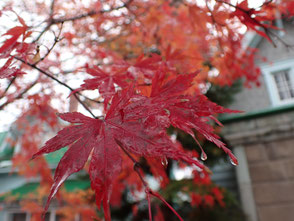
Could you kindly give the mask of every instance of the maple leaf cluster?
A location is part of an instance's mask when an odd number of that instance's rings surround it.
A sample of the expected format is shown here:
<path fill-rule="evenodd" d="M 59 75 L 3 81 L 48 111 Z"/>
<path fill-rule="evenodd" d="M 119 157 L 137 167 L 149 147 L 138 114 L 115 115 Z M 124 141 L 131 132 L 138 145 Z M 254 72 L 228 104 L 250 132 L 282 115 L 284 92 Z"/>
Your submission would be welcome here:
<path fill-rule="evenodd" d="M 110 220 L 110 211 L 109 207 L 113 186 L 126 185 L 117 181 L 125 178 L 130 182 L 136 183 L 137 188 L 145 190 L 149 206 L 149 216 L 152 220 L 150 197 L 154 196 L 161 200 L 181 219 L 169 204 L 157 193 L 149 188 L 144 178 L 139 161 L 142 157 L 146 159 L 154 175 L 160 177 L 162 186 L 166 185 L 167 175 L 159 167 L 158 162 L 172 159 L 185 162 L 205 171 L 205 166 L 193 155 L 184 150 L 179 143 L 171 139 L 166 129 L 173 127 L 191 135 L 201 149 L 201 157 L 204 161 L 207 157 L 197 137 L 201 136 L 213 143 L 229 155 L 233 164 L 237 164 L 237 160 L 232 153 L 214 132 L 214 125 L 222 125 L 216 118 L 219 113 L 235 113 L 210 101 L 203 94 L 211 84 L 230 85 L 242 77 L 246 85 L 253 83 L 258 84 L 259 69 L 254 65 L 255 49 L 242 50 L 242 38 L 241 29 L 245 27 L 253 30 L 271 42 L 274 35 L 273 24 L 278 12 L 284 16 L 293 16 L 293 1 L 283 1 L 280 5 L 273 1 L 266 1 L 257 8 L 250 8 L 246 0 L 234 5 L 231 1 L 207 0 L 202 3 L 190 1 L 143 1 L 139 0 L 117 1 L 69 1 L 67 5 L 60 1 L 53 1 L 49 4 L 44 0 L 33 6 L 29 1 L 24 1 L 25 7 L 33 17 L 26 22 L 13 2 L 9 2 L 0 10 L 0 16 L 14 17 L 18 25 L 7 28 L 5 33 L 1 36 L 0 57 L 1 61 L 0 79 L 4 79 L 0 92 L 0 110 L 8 110 L 14 103 L 24 113 L 19 116 L 18 125 L 28 125 L 21 129 L 23 151 L 14 157 L 16 165 L 27 160 L 32 154 L 34 159 L 45 153 L 50 153 L 65 147 L 68 149 L 57 166 L 53 180 L 49 178 L 47 169 L 31 170 L 31 173 L 41 173 L 44 182 L 53 183 L 45 209 L 48 209 L 50 202 L 66 179 L 86 166 L 90 175 L 91 185 L 96 195 L 96 203 L 99 208 L 102 203 L 106 220 Z M 55 131 L 59 127 L 55 112 L 60 112 L 59 118 L 71 124 L 58 132 L 56 136 L 48 140 L 43 147 L 37 150 L 41 142 L 40 134 L 50 128 Z M 78 112 L 63 113 L 68 95 L 82 106 L 89 116 Z M 69 83 L 74 79 L 84 80 L 77 89 Z M 214 188 L 213 193 L 217 201 L 222 204 L 222 195 Z M 34 168 L 42 168 L 43 158 L 37 158 Z M 192 195 L 192 203 L 196 205 L 201 201 L 197 195 Z M 126 168 L 132 168 L 137 177 L 137 181 L 128 173 Z M 209 197 L 203 198 L 207 205 L 212 205 L 214 201 Z M 52 107 L 56 100 L 60 101 L 60 107 L 57 111 Z M 58 91 L 57 87 L 63 87 L 70 91 L 66 93 Z M 39 16 L 47 17 L 41 23 Z M 91 97 L 85 95 L 91 90 Z"/>
<path fill-rule="evenodd" d="M 166 131 L 171 125 L 184 131 L 195 138 L 193 128 L 228 153 L 236 165 L 238 161 L 213 132 L 212 126 L 206 123 L 208 117 L 214 119 L 212 114 L 228 112 L 232 112 L 207 100 L 204 96 L 200 95 L 196 96 L 185 95 L 181 94 L 189 88 L 195 74 L 186 75 L 182 75 L 163 83 L 165 75 L 162 73 L 157 73 L 152 80 L 152 89 L 149 97 L 135 93 L 134 87 L 117 92 L 112 99 L 111 105 L 107 111 L 104 119 L 95 119 L 87 117 L 78 112 L 61 114 L 58 116 L 64 120 L 78 125 L 67 127 L 62 130 L 54 137 L 47 142 L 33 157 L 34 158 L 41 154 L 55 151 L 63 147 L 70 145 L 69 149 L 62 158 L 55 172 L 54 181 L 48 200 L 46 207 L 47 209 L 52 198 L 56 193 L 61 184 L 73 173 L 80 171 L 84 166 L 91 153 L 91 161 L 89 169 L 92 187 L 96 193 L 96 201 L 98 206 L 103 203 L 106 219 L 110 218 L 108 202 L 109 203 L 114 178 L 120 173 L 122 160 L 120 148 L 130 153 L 141 156 L 161 158 L 166 157 L 171 159 L 184 161 L 190 164 L 194 164 L 200 168 L 204 168 L 202 164 L 187 154 L 171 141 Z"/>

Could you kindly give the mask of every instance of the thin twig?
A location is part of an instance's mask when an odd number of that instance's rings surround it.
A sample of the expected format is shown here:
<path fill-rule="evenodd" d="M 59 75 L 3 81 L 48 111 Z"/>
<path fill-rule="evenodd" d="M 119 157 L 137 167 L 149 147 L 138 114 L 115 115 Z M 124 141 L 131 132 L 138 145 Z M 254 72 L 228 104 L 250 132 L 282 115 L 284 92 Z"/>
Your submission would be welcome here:
<path fill-rule="evenodd" d="M 6 88 L 0 98 L 1 99 L 5 96 L 7 92 L 16 79 L 17 77 L 18 76 L 14 76 L 11 80 Z"/>
<path fill-rule="evenodd" d="M 11 100 L 8 100 L 0 106 L 0 110 L 1 110 L 6 106 L 12 102 L 19 99 L 23 98 L 23 95 L 29 91 L 33 86 L 35 86 L 38 81 L 38 78 L 27 87 L 19 94 Z"/>
<path fill-rule="evenodd" d="M 51 5 L 51 11 L 52 13 L 47 21 L 49 21 L 48 22 L 47 26 L 43 29 L 39 35 L 33 42 L 34 43 L 38 41 L 46 31 L 48 31 L 52 25 L 66 22 L 70 21 L 74 21 L 89 17 L 100 14 L 108 13 L 112 11 L 118 10 L 124 8 L 128 8 L 131 3 L 134 0 L 130 0 L 120 6 L 108 9 L 109 10 L 97 10 L 99 11 L 94 10 L 75 16 L 67 18 L 61 18 L 55 19 L 53 18 L 54 0 L 53 1 Z"/>
<path fill-rule="evenodd" d="M 71 91 L 72 91 L 73 93 L 74 89 L 70 87 L 70 86 L 65 83 L 61 81 L 57 78 L 45 71 L 41 69 L 34 64 L 32 64 L 23 60 L 23 59 L 16 57 L 14 57 L 14 58 L 31 67 L 37 70 L 41 73 L 53 80 L 67 88 Z M 78 92 L 73 94 L 74 96 L 78 101 L 92 116 L 92 117 L 97 118 L 85 103 L 77 96 Z"/>
<path fill-rule="evenodd" d="M 218 44 L 222 54 L 224 53 L 224 50 L 222 44 L 222 39 L 220 37 L 218 32 L 221 31 L 219 32 L 223 33 L 220 29 L 219 31 L 219 27 L 218 25 L 224 26 L 222 25 L 224 24 L 221 24 L 218 22 L 216 20 L 211 9 L 209 7 L 207 2 L 206 1 L 206 6 L 208 11 L 209 11 L 211 15 L 211 19 L 214 27 L 215 27 L 217 38 Z"/>
<path fill-rule="evenodd" d="M 270 37 L 269 32 L 270 34 L 269 28 L 268 28 L 262 23 L 255 18 L 254 19 L 251 15 L 251 12 L 255 10 L 256 9 L 252 8 L 248 10 L 242 8 L 237 5 L 234 5 L 229 2 L 228 2 L 221 0 L 216 0 L 217 2 L 225 4 L 230 6 L 236 9 L 237 10 L 241 11 L 245 14 L 249 16 L 248 17 L 252 22 L 253 20 L 254 26 L 258 26 L 262 29 L 274 46 L 275 48 L 276 46 L 276 45 L 272 40 Z M 255 31 L 257 32 L 256 29 Z"/>
<path fill-rule="evenodd" d="M 34 63 L 33 64 L 33 65 L 37 65 L 37 64 L 45 59 L 51 52 L 56 45 L 61 39 L 60 40 L 61 31 L 63 26 L 63 22 L 61 25 L 61 29 L 60 27 L 59 32 L 57 36 L 55 36 L 54 41 L 54 42 L 50 48 L 47 48 L 47 53 L 41 58 Z M 55 35 L 55 33 L 53 34 Z"/>
<path fill-rule="evenodd" d="M 109 10 L 97 10 L 99 11 L 93 10 L 91 11 L 86 13 L 75 16 L 68 18 L 66 18 L 52 19 L 52 23 L 55 24 L 61 23 L 63 22 L 79 20 L 84 18 L 93 16 L 98 14 L 102 14 L 117 10 L 121 9 L 126 7 L 126 9 L 133 0 L 130 0 L 120 6 L 108 9 Z"/>
<path fill-rule="evenodd" d="M 256 18 L 251 18 L 253 17 L 249 16 L 250 19 L 256 23 L 256 25 L 257 25 L 262 28 L 264 32 L 268 37 L 268 38 L 272 40 L 270 37 L 270 35 L 274 36 L 278 40 L 287 48 L 293 48 L 294 46 L 294 45 L 290 45 L 288 44 L 279 36 L 269 28 L 267 27 L 263 24 L 259 22 Z M 234 5 L 228 2 L 221 0 L 215 0 L 218 2 L 226 4 L 248 15 L 250 15 L 250 10 L 255 10 L 254 8 L 252 9 L 246 10 L 236 5 Z M 273 1 L 270 0 L 264 3 L 264 4 L 259 7 L 261 7 L 265 5 L 269 4 Z M 275 42 L 271 41 L 275 48 L 276 46 Z"/>
<path fill-rule="evenodd" d="M 50 24 L 46 24 L 48 25 L 42 30 L 38 36 L 32 43 L 35 43 L 40 40 L 40 39 L 46 31 L 48 31 L 52 25 L 52 22 L 48 23 Z"/>
<path fill-rule="evenodd" d="M 49 16 L 52 20 L 54 14 L 54 10 L 55 0 L 52 0 L 50 7 L 50 11 Z"/>
<path fill-rule="evenodd" d="M 59 32 L 57 36 L 55 36 L 54 41 L 54 42 L 50 48 L 48 49 L 46 54 L 40 59 L 33 64 L 36 65 L 40 62 L 44 60 L 51 52 L 58 42 L 61 40 L 60 37 L 63 25 L 63 23 L 61 23 L 61 29 L 60 27 Z"/>

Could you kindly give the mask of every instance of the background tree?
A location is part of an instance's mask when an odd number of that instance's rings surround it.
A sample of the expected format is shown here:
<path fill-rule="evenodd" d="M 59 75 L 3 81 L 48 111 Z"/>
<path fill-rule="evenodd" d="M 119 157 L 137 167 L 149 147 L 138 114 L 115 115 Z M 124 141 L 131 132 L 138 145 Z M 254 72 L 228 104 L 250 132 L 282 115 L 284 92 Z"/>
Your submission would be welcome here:
<path fill-rule="evenodd" d="M 217 86 L 210 85 L 230 86 L 239 79 L 243 79 L 245 86 L 258 82 L 259 69 L 254 65 L 255 49 L 242 50 L 242 39 L 246 28 L 254 30 L 274 44 L 271 38 L 276 37 L 273 24 L 278 15 L 291 16 L 294 12 L 294 5 L 292 1 L 265 1 L 252 9 L 246 0 L 236 4 L 230 1 L 215 0 L 197 1 L 143 1 L 139 0 L 117 1 L 65 1 L 53 0 L 36 2 L 26 1 L 17 2 L 3 1 L 0 13 L 2 20 L 14 22 L 2 23 L 3 34 L 1 38 L 0 55 L 2 65 L 0 70 L 1 86 L 0 96 L 1 100 L 0 109 L 4 114 L 13 108 L 18 111 L 16 124 L 21 135 L 17 142 L 21 142 L 22 150 L 13 158 L 14 166 L 22 165 L 20 173 L 29 176 L 40 174 L 42 183 L 52 186 L 45 210 L 67 177 L 85 167 L 89 171 L 91 186 L 96 195 L 96 203 L 99 208 L 102 204 L 106 221 L 110 219 L 109 203 L 116 204 L 123 196 L 123 190 L 129 189 L 135 199 L 137 191 L 145 193 L 148 204 L 148 217 L 152 220 L 151 201 L 154 197 L 160 200 L 181 219 L 172 207 L 155 191 L 151 189 L 145 179 L 143 171 L 152 173 L 163 188 L 168 182 L 166 171 L 167 161 L 176 160 L 195 165 L 194 181 L 200 183 L 209 171 L 197 158 L 204 160 L 208 157 L 201 146 L 202 140 L 207 139 L 228 154 L 233 164 L 237 164 L 236 158 L 214 132 L 214 126 L 221 125 L 216 118 L 217 114 L 234 112 L 209 101 L 203 94 Z M 167 129 L 172 127 L 189 134 L 200 148 L 200 155 L 194 150 L 185 149 L 167 133 Z M 48 176 L 50 172 L 41 154 L 55 151 L 67 146 L 69 147 L 57 167 L 53 179 Z M 222 205 L 221 194 L 218 189 L 214 189 L 213 197 L 204 198 L 198 195 L 191 195 L 193 205 L 197 205 L 205 200 L 209 203 L 216 202 Z M 67 110 L 70 96 L 80 104 L 79 112 L 72 112 L 55 115 Z M 41 149 L 44 135 L 60 129 L 57 135 L 46 142 Z M 72 124 L 64 128 L 60 124 L 59 118 Z M 156 209 L 156 219 L 160 219 L 160 210 Z M 32 156 L 36 159 L 27 163 Z M 87 210 L 84 214 L 94 214 Z"/>

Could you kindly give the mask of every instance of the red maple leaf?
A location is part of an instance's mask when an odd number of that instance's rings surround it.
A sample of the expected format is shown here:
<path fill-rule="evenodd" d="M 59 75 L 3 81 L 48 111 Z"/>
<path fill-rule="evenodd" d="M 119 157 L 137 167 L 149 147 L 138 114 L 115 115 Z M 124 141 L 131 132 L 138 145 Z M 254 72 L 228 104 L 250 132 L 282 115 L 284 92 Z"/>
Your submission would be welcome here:
<path fill-rule="evenodd" d="M 7 60 L 5 64 L 0 69 L 0 79 L 5 78 L 7 78 L 21 74 L 25 74 L 26 73 L 22 71 L 18 68 L 14 67 L 9 67 L 12 63 L 13 59 L 11 56 L 11 58 Z"/>
<path fill-rule="evenodd" d="M 21 55 L 25 52 L 24 48 L 28 49 L 28 47 L 23 47 L 23 45 L 17 42 L 17 41 L 22 34 L 23 36 L 23 41 L 31 34 L 31 32 L 27 32 L 28 27 L 25 23 L 23 19 L 17 15 L 19 22 L 23 25 L 21 26 L 17 26 L 10 29 L 4 34 L 1 36 L 3 36 L 7 35 L 12 37 L 6 39 L 2 46 L 0 48 L 0 58 L 8 58 L 8 59 L 5 63 L 0 69 L 0 79 L 3 78 L 7 78 L 21 74 L 26 74 L 18 68 L 14 67 L 11 67 L 14 56 L 11 56 L 11 52 L 16 49 L 17 53 L 15 56 Z M 29 45 L 23 42 L 22 42 L 25 46 Z"/>
<path fill-rule="evenodd" d="M 272 39 L 269 36 L 267 32 L 269 28 L 278 29 L 272 25 L 266 24 L 262 22 L 267 21 L 273 19 L 266 16 L 260 15 L 259 16 L 259 11 L 258 11 L 253 8 L 249 8 L 248 6 L 248 2 L 247 1 L 243 1 L 239 3 L 238 3 L 236 7 L 235 6 L 236 10 L 232 15 L 238 17 L 241 22 L 249 28 L 253 30 L 260 35 L 268 40 L 272 43 Z"/>
<path fill-rule="evenodd" d="M 12 37 L 6 40 L 4 44 L 0 47 L 0 54 L 3 53 L 8 50 L 14 47 L 17 42 L 18 38 L 26 32 L 27 28 L 27 26 L 17 26 L 7 31 L 4 35 L 11 35 Z"/>
<path fill-rule="evenodd" d="M 184 91 L 191 86 L 191 80 L 196 74 L 184 75 L 180 75 L 176 78 L 164 83 L 164 75 L 158 74 L 154 78 L 152 84 L 152 92 L 150 97 L 135 94 L 133 85 L 127 90 L 119 91 L 112 99 L 112 103 L 103 120 L 90 118 L 76 112 L 72 113 L 59 114 L 60 118 L 71 123 L 79 124 L 64 128 L 54 137 L 47 142 L 33 157 L 34 158 L 44 153 L 49 153 L 69 145 L 69 149 L 62 158 L 57 167 L 54 178 L 54 182 L 45 209 L 47 210 L 50 202 L 63 182 L 72 174 L 81 170 L 92 152 L 89 171 L 91 180 L 91 185 L 96 194 L 96 202 L 99 208 L 102 202 L 106 220 L 110 220 L 109 202 L 114 178 L 118 175 L 121 170 L 121 154 L 120 147 L 127 152 L 141 156 L 152 157 L 165 157 L 184 161 L 190 164 L 194 164 L 203 169 L 203 165 L 179 148 L 177 144 L 173 143 L 166 132 L 166 129 L 171 125 L 177 127 L 194 136 L 190 128 L 195 129 L 201 133 L 207 138 L 221 147 L 225 148 L 224 144 L 217 140 L 217 136 L 212 133 L 212 126 L 206 125 L 202 118 L 208 117 L 215 112 L 225 112 L 226 110 L 207 100 L 193 98 L 189 96 L 179 95 Z M 156 193 L 153 192 L 150 194 L 162 200 L 162 197 Z M 189 105 L 188 98 L 191 103 Z"/>
<path fill-rule="evenodd" d="M 72 92 L 73 93 L 83 90 L 94 90 L 98 88 L 99 92 L 101 95 L 105 100 L 104 99 L 105 110 L 107 106 L 109 101 L 115 93 L 115 84 L 121 87 L 123 87 L 127 86 L 127 84 L 124 80 L 125 76 L 123 74 L 113 73 L 111 74 L 104 71 L 98 67 L 90 67 L 86 64 L 86 69 L 87 73 L 95 77 L 93 78 L 84 80 L 84 84 L 82 84 L 79 88 Z"/>
<path fill-rule="evenodd" d="M 192 193 L 191 196 L 191 204 L 192 206 L 196 206 L 199 207 L 201 205 L 202 201 L 202 196 L 196 193 Z"/>

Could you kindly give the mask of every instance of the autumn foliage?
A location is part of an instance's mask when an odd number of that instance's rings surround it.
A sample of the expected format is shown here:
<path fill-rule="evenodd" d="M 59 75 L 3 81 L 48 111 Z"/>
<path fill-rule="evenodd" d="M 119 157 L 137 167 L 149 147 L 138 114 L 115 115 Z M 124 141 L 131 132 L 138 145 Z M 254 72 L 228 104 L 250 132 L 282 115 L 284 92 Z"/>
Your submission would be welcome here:
<path fill-rule="evenodd" d="M 145 192 L 149 207 L 149 217 L 152 221 L 151 200 L 155 197 L 162 201 L 181 219 L 177 213 L 162 196 L 148 186 L 140 161 L 143 157 L 162 187 L 168 183 L 164 162 L 170 159 L 183 162 L 187 165 L 195 165 L 195 185 L 206 180 L 208 170 L 199 159 L 205 160 L 207 156 L 201 146 L 202 139 L 207 139 L 228 154 L 233 164 L 238 164 L 237 159 L 214 131 L 216 126 L 221 124 L 217 119 L 217 114 L 237 112 L 222 107 L 208 100 L 204 95 L 211 84 L 230 85 L 239 79 L 243 79 L 244 85 L 258 84 L 259 69 L 254 64 L 255 49 L 242 49 L 242 40 L 246 28 L 254 31 L 271 42 L 275 34 L 274 20 L 294 14 L 294 1 L 266 1 L 258 6 L 250 7 L 246 0 L 236 3 L 226 0 L 185 1 L 143 1 L 139 0 L 117 1 L 110 0 L 104 1 L 67 1 L 52 0 L 50 4 L 46 1 L 16 3 L 12 1 L 2 5 L 0 13 L 2 21 L 9 19 L 15 26 L 1 26 L 0 69 L 1 86 L 0 91 L 0 111 L 9 111 L 16 107 L 21 113 L 16 116 L 22 149 L 13 159 L 15 168 L 22 164 L 20 172 L 25 176 L 41 175 L 41 183 L 52 185 L 45 210 L 49 208 L 50 202 L 66 179 L 72 174 L 86 168 L 90 176 L 91 186 L 95 193 L 97 207 L 103 206 L 105 219 L 110 220 L 110 204 L 119 205 L 122 190 L 130 186 L 135 190 Z M 188 134 L 194 138 L 200 149 L 200 154 L 186 150 L 166 132 L 168 128 L 175 128 Z M 202 196 L 196 193 L 191 193 L 191 203 L 198 206 L 202 203 L 212 207 L 216 203 L 224 207 L 222 192 L 216 187 L 212 187 L 210 195 Z M 69 147 L 56 168 L 54 178 L 49 177 L 50 171 L 42 155 L 56 151 L 65 147 Z M 78 112 L 68 112 L 69 100 L 79 102 Z M 44 137 L 56 130 L 60 131 L 45 143 Z M 163 220 L 161 213 L 158 209 L 154 217 L 158 220 Z M 84 212 L 95 216 L 87 207 Z"/>

